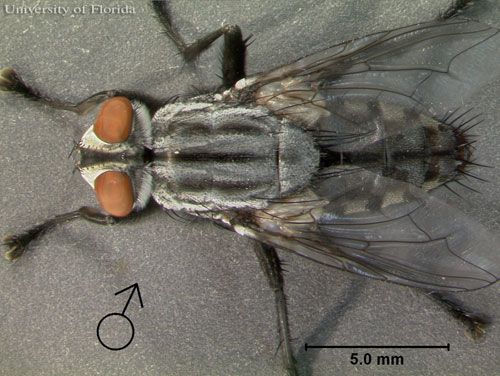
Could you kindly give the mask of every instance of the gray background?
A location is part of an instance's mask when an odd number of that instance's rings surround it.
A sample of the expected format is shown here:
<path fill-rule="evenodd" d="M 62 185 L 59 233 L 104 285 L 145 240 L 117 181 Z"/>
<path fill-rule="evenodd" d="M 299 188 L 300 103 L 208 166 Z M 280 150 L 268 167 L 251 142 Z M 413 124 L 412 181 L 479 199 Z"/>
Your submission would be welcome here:
<path fill-rule="evenodd" d="M 276 340 L 273 301 L 248 240 L 207 223 L 180 223 L 157 211 L 136 223 L 110 228 L 79 222 L 68 224 L 42 238 L 35 250 L 13 264 L 0 260 L 0 375 L 282 375 Z M 299 351 L 303 374 L 326 375 L 499 375 L 499 324 L 493 324 L 485 340 L 476 344 L 464 334 L 464 328 L 426 298 L 410 288 L 363 279 L 282 252 L 288 272 L 286 278 L 292 332 L 299 350 L 304 343 L 356 345 L 425 344 L 451 344 L 451 350 L 369 350 L 373 359 L 380 354 L 404 354 L 404 366 L 350 365 L 350 350 Z M 113 4 L 134 5 L 135 15 L 7 15 L 0 8 L 0 66 L 15 66 L 28 83 L 57 98 L 77 101 L 103 89 L 118 88 L 142 91 L 161 98 L 188 92 L 194 86 L 218 84 L 220 46 L 206 53 L 194 69 L 185 66 L 144 2 L 121 1 Z M 224 21 L 239 24 L 246 35 L 255 35 L 248 56 L 248 73 L 254 73 L 287 62 L 338 41 L 433 18 L 451 2 L 447 0 L 319 1 L 305 2 L 282 0 L 273 2 L 207 1 L 172 1 L 172 9 L 180 29 L 189 40 L 219 26 Z M 0 94 L 0 194 L 1 200 L 0 233 L 11 233 L 42 219 L 84 205 L 96 205 L 91 188 L 73 170 L 72 160 L 67 158 L 74 139 L 78 139 L 89 120 L 44 108 L 14 96 Z M 102 348 L 96 337 L 96 324 L 106 314 L 123 309 L 127 294 L 114 297 L 114 293 L 138 281 L 146 308 L 140 309 L 135 297 L 127 310 L 137 330 L 132 345 L 116 353 Z M 469 103 L 484 113 L 487 121 L 477 132 L 481 135 L 480 160 L 496 167 L 500 165 L 498 146 L 500 140 L 499 79 L 494 77 Z M 492 182 L 479 185 L 482 195 L 462 191 L 468 202 L 454 198 L 456 204 L 497 233 L 499 228 L 498 168 L 478 171 Z M 466 303 L 494 317 L 499 310 L 497 285 L 480 291 L 459 295 Z M 478 2 L 469 14 L 499 27 L 500 11 L 496 0 Z M 39 4 L 74 6 L 94 3 L 81 1 L 43 2 Z M 126 340 L 120 325 L 106 329 L 106 334 Z"/>

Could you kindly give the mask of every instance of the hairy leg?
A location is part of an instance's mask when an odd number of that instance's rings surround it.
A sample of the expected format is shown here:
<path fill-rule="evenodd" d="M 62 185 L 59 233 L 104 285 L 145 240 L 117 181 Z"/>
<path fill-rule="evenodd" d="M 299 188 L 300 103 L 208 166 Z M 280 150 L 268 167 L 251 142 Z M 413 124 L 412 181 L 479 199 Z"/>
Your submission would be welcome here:
<path fill-rule="evenodd" d="M 173 24 L 168 7 L 168 1 L 153 0 L 152 5 L 157 15 L 159 20 L 163 26 L 166 34 L 173 42 L 185 60 L 189 62 L 195 60 L 200 54 L 211 46 L 219 37 L 224 36 L 224 44 L 222 60 L 222 72 L 223 88 L 231 88 L 237 81 L 245 77 L 245 67 L 246 45 L 248 38 L 243 40 L 241 29 L 236 25 L 225 25 L 207 34 L 191 43 L 186 43 Z"/>
<path fill-rule="evenodd" d="M 436 302 L 455 318 L 465 325 L 472 339 L 477 340 L 483 336 L 490 321 L 488 318 L 481 314 L 473 311 L 465 307 L 462 302 L 459 301 L 449 294 L 440 292 L 426 291 L 426 295 L 431 299 Z"/>
<path fill-rule="evenodd" d="M 293 355 L 289 325 L 286 297 L 284 291 L 284 284 L 283 273 L 280 260 L 274 247 L 263 244 L 256 244 L 255 251 L 261 267 L 275 296 L 275 302 L 277 318 L 279 341 L 279 346 L 281 350 L 284 365 L 289 376 L 298 376 L 298 371 L 296 365 L 296 361 Z"/>

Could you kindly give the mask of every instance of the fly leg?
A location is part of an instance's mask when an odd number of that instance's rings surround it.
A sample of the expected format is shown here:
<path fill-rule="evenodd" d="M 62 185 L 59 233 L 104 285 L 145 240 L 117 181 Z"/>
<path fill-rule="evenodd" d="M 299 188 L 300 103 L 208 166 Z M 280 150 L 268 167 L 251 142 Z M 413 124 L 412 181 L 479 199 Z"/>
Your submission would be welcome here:
<path fill-rule="evenodd" d="M 12 261 L 21 256 L 25 250 L 29 247 L 30 243 L 40 238 L 42 235 L 58 226 L 76 219 L 81 219 L 102 225 L 111 225 L 125 220 L 130 217 L 139 214 L 135 212 L 128 217 L 124 218 L 114 217 L 106 214 L 95 208 L 85 206 L 76 210 L 55 216 L 43 222 L 30 227 L 17 234 L 8 236 L 4 238 L 2 245 L 6 247 L 7 249 L 4 255 L 7 260 Z"/>
<path fill-rule="evenodd" d="M 446 20 L 461 14 L 465 8 L 466 8 L 473 3 L 473 0 L 453 0 L 449 8 L 445 11 L 439 15 L 438 20 Z"/>
<path fill-rule="evenodd" d="M 478 340 L 483 336 L 490 321 L 487 317 L 478 313 L 472 311 L 466 308 L 462 303 L 455 299 L 449 294 L 434 291 L 428 292 L 427 290 L 427 296 L 436 302 L 441 306 L 455 318 L 461 322 L 467 327 L 467 331 L 474 340 Z"/>
<path fill-rule="evenodd" d="M 161 103 L 145 95 L 119 90 L 108 90 L 97 93 L 76 104 L 51 98 L 43 94 L 38 90 L 27 84 L 23 80 L 13 68 L 4 68 L 0 70 L 0 91 L 10 91 L 21 95 L 27 99 L 41 103 L 52 108 L 73 112 L 80 115 L 84 115 L 95 108 L 107 99 L 117 96 L 124 96 L 130 99 L 137 99 L 143 102 L 151 109 L 155 109 L 161 106 Z"/>
<path fill-rule="evenodd" d="M 7 91 L 14 92 L 21 95 L 30 100 L 36 101 L 53 108 L 73 112 L 82 115 L 93 109 L 103 101 L 117 95 L 117 91 L 113 90 L 101 92 L 96 94 L 77 104 L 56 100 L 44 95 L 34 88 L 24 82 L 14 69 L 10 68 L 4 68 L 0 70 L 0 91 Z"/>
<path fill-rule="evenodd" d="M 284 291 L 284 280 L 280 261 L 275 248 L 264 244 L 257 244 L 254 248 L 261 267 L 267 279 L 270 286 L 274 293 L 278 327 L 279 343 L 285 367 L 289 376 L 298 376 L 298 371 L 296 365 L 296 361 L 293 355 L 286 302 L 286 297 Z"/>
<path fill-rule="evenodd" d="M 245 68 L 246 44 L 249 38 L 243 40 L 241 29 L 236 25 L 225 25 L 191 43 L 187 44 L 173 25 L 169 11 L 167 1 L 153 0 L 152 6 L 164 28 L 166 34 L 172 41 L 187 62 L 193 61 L 215 41 L 220 37 L 224 35 L 224 44 L 222 62 L 222 72 L 223 88 L 231 88 L 237 81 L 245 77 Z"/>

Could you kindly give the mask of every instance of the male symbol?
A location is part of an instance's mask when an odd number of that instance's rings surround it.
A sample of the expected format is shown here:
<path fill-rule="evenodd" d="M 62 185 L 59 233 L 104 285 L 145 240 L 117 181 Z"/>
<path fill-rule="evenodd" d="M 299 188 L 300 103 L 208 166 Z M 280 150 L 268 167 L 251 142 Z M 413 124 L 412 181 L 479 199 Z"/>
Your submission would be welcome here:
<path fill-rule="evenodd" d="M 116 312 L 105 315 L 99 322 L 97 328 L 97 336 L 101 344 L 106 348 L 113 351 L 118 351 L 123 349 L 127 347 L 132 341 L 134 337 L 135 333 L 134 325 L 129 317 L 125 315 L 127 309 L 131 299 L 133 295 L 136 290 L 138 295 L 141 307 L 142 308 L 144 307 L 138 284 L 136 283 L 132 285 L 115 293 L 117 295 L 128 290 L 132 287 L 132 291 L 122 312 Z M 126 320 L 129 324 L 131 328 L 131 332 L 130 339 L 122 346 L 115 347 L 105 344 L 100 335 L 100 331 L 102 323 L 108 318 L 113 316 L 117 316 Z"/>

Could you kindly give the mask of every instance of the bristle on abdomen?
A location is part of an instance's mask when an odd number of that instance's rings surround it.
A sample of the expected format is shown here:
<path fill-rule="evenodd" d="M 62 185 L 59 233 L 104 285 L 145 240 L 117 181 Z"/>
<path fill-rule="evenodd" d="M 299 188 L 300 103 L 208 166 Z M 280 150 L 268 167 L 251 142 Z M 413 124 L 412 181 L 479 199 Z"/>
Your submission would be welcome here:
<path fill-rule="evenodd" d="M 472 191 L 478 191 L 460 181 L 467 177 L 482 181 L 487 180 L 475 175 L 470 172 L 471 167 L 491 167 L 486 165 L 478 163 L 474 161 L 474 153 L 475 149 L 474 145 L 477 140 L 475 139 L 476 135 L 470 133 L 471 130 L 483 122 L 482 114 L 474 113 L 473 108 L 463 111 L 459 109 L 452 111 L 441 121 L 452 129 L 456 142 L 456 159 L 457 163 L 456 170 L 456 177 L 452 181 Z M 446 182 L 445 187 L 450 188 Z"/>
<path fill-rule="evenodd" d="M 463 177 L 482 179 L 470 173 L 470 166 L 481 165 L 473 161 L 474 147 L 474 137 L 468 132 L 482 121 L 480 115 L 474 115 L 471 110 L 452 112 L 442 119 L 436 119 L 418 111 L 392 109 L 389 116 L 382 111 L 379 115 L 383 129 L 380 133 L 388 135 L 373 142 L 367 142 L 359 147 L 350 147 L 352 141 L 346 137 L 350 135 L 335 134 L 338 144 L 332 148 L 324 142 L 326 138 L 321 133 L 317 138 L 321 151 L 321 168 L 326 170 L 324 175 L 320 170 L 319 178 L 331 176 L 330 166 L 340 174 L 345 170 L 353 167 L 366 169 L 396 180 L 404 181 L 428 191 L 443 185 L 453 182 L 471 189 L 461 181 Z M 363 139 L 364 135 L 359 133 L 358 138 Z M 343 142 L 347 146 L 342 148 Z"/>

